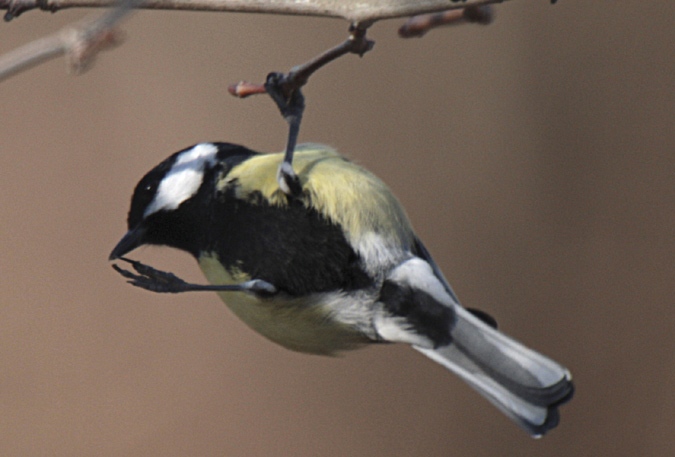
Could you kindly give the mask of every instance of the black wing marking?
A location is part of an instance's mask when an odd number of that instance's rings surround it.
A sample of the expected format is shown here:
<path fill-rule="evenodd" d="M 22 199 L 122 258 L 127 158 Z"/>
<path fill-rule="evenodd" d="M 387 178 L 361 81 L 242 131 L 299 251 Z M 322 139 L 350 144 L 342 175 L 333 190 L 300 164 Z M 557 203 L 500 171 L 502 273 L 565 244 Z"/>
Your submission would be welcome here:
<path fill-rule="evenodd" d="M 498 328 L 496 319 L 489 314 L 481 310 L 473 308 L 466 308 L 469 312 L 494 329 Z"/>
<path fill-rule="evenodd" d="M 433 259 L 428 251 L 419 238 L 415 237 L 413 249 L 413 253 L 427 262 L 431 266 L 435 276 L 439 279 L 448 293 L 455 302 L 455 303 L 460 304 L 459 300 L 438 266 Z M 497 325 L 496 319 L 487 313 L 483 311 L 471 308 L 468 311 L 485 323 L 496 329 Z"/>

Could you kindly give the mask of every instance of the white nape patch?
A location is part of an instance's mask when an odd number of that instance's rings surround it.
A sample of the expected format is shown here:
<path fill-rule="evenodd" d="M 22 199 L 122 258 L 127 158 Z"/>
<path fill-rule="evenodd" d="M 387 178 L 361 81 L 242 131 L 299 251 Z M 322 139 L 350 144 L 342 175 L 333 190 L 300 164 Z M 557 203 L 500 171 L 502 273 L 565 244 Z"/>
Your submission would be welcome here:
<path fill-rule="evenodd" d="M 206 164 L 212 165 L 216 162 L 217 146 L 211 143 L 201 143 L 179 155 L 172 167 L 160 183 L 154 199 L 145 210 L 144 217 L 161 210 L 174 210 L 182 203 L 196 194 L 202 182 Z"/>
<path fill-rule="evenodd" d="M 433 298 L 440 303 L 450 307 L 455 304 L 450 295 L 448 294 L 440 280 L 436 277 L 430 264 L 418 257 L 413 257 L 396 267 L 389 275 L 387 279 L 402 285 L 407 285 L 413 288 L 418 289 L 428 294 Z"/>

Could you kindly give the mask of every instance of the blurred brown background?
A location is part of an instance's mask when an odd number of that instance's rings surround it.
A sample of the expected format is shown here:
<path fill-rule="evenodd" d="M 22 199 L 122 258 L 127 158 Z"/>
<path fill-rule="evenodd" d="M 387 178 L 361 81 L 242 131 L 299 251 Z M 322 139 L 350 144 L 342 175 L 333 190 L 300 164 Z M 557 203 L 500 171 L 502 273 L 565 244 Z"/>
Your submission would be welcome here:
<path fill-rule="evenodd" d="M 350 55 L 317 74 L 304 91 L 309 102 L 300 140 L 331 143 L 390 183 L 463 302 L 496 315 L 503 330 L 571 367 L 577 384 L 576 398 L 562 410 L 561 426 L 542 440 L 532 440 L 455 377 L 408 347 L 373 347 L 336 359 L 295 354 L 267 342 L 240 323 L 214 295 L 159 296 L 130 287 L 108 265 L 107 255 L 124 232 L 129 199 L 137 179 L 174 150 L 205 140 L 228 140 L 262 150 L 281 150 L 287 128 L 267 97 L 238 100 L 227 95 L 226 85 L 241 79 L 261 81 L 269 70 L 286 70 L 345 38 L 347 24 L 339 20 L 228 14 L 140 12 L 125 23 L 126 44 L 100 56 L 93 70 L 81 77 L 66 76 L 62 59 L 51 62 L 0 84 L 0 456 L 666 456 L 675 448 L 675 321 L 673 312 L 675 268 L 674 2 L 604 2 L 521 0 L 499 5 L 495 24 L 433 31 L 423 39 L 401 40 L 395 35 L 401 20 L 378 23 L 369 33 L 378 45 L 362 59 Z M 0 27 L 0 51 L 6 52 L 87 14 L 81 10 L 50 14 L 32 12 Z M 203 280 L 193 260 L 169 249 L 146 248 L 135 257 L 199 282 Z"/>

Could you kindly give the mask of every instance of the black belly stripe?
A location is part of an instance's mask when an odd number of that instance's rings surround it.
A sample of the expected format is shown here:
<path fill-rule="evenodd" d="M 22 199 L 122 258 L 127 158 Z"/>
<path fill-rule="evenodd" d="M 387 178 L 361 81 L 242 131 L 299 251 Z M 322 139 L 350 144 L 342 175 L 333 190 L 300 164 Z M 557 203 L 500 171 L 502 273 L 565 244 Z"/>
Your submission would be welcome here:
<path fill-rule="evenodd" d="M 239 269 L 252 278 L 264 279 L 290 295 L 301 296 L 317 292 L 325 292 L 343 289 L 347 291 L 367 287 L 372 281 L 363 269 L 358 255 L 347 241 L 341 227 L 329 221 L 315 210 L 306 208 L 300 201 L 292 200 L 285 206 L 272 206 L 260 196 L 255 196 L 249 201 L 237 199 L 232 195 L 225 195 L 222 204 L 215 206 L 220 209 L 218 214 L 213 215 L 213 228 L 210 232 L 211 238 L 207 244 L 218 254 L 221 262 L 227 267 Z"/>

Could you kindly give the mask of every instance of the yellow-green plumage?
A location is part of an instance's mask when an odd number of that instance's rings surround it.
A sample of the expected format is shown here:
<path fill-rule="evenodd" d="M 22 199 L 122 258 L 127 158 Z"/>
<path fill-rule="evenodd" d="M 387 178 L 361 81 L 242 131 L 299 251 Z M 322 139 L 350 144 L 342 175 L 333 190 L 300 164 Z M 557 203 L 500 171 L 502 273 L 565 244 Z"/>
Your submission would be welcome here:
<path fill-rule="evenodd" d="M 288 349 L 301 352 L 325 355 L 335 355 L 336 351 L 353 349 L 371 341 L 364 334 L 347 324 L 331 319 L 334 306 L 348 308 L 352 304 L 340 302 L 350 299 L 347 295 L 329 294 L 318 294 L 328 298 L 333 295 L 331 300 L 318 305 L 319 297 L 288 298 L 276 296 L 269 299 L 262 299 L 246 292 L 219 292 L 218 295 L 233 313 L 251 328 L 268 339 Z M 225 269 L 215 253 L 205 253 L 198 260 L 200 268 L 209 282 L 213 284 L 237 284 L 250 279 L 244 274 L 233 273 Z"/>
<path fill-rule="evenodd" d="M 412 228 L 402 207 L 386 185 L 370 172 L 347 160 L 330 147 L 314 144 L 304 144 L 295 149 L 293 165 L 304 191 L 299 198 L 308 208 L 313 208 L 331 222 L 341 227 L 347 239 L 364 259 L 374 256 L 378 258 L 378 268 L 388 261 L 394 267 L 410 248 L 414 239 Z M 276 297 L 264 300 L 250 294 L 237 292 L 225 292 L 218 294 L 231 310 L 250 327 L 278 344 L 297 351 L 326 354 L 360 345 L 368 341 L 363 332 L 350 324 L 351 315 L 356 320 L 361 318 L 353 295 L 334 293 L 324 295 L 323 301 L 314 297 L 292 298 Z M 235 166 L 219 179 L 215 190 L 222 193 L 234 185 L 236 198 L 254 203 L 264 200 L 268 204 L 281 207 L 288 205 L 288 198 L 279 188 L 276 174 L 283 157 L 282 153 L 256 155 Z M 203 252 L 199 259 L 199 266 L 211 284 L 237 284 L 252 279 L 235 267 L 224 268 L 215 252 Z"/>
<path fill-rule="evenodd" d="M 358 244 L 359 238 L 370 233 L 393 235 L 397 238 L 391 241 L 402 246 L 410 246 L 413 239 L 413 231 L 403 208 L 385 184 L 373 174 L 343 157 L 335 150 L 325 145 L 313 144 L 302 144 L 297 147 L 294 155 L 293 166 L 303 188 L 303 194 L 300 199 L 333 222 L 342 226 L 349 240 Z M 259 192 L 272 204 L 282 206 L 287 204 L 287 197 L 279 188 L 276 175 L 278 167 L 284 157 L 282 153 L 257 155 L 234 167 L 218 184 L 221 189 L 237 179 L 239 187 L 238 196 L 245 199 L 255 192 Z"/>

